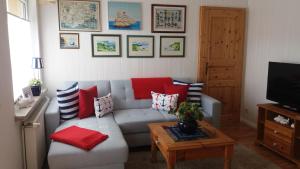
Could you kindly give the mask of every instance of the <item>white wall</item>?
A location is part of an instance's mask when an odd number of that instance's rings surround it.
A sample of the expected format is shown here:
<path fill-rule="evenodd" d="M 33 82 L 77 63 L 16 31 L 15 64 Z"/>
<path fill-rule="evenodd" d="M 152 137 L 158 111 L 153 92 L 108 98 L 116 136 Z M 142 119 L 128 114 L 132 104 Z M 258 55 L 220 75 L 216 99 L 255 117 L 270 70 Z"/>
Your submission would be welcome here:
<path fill-rule="evenodd" d="M 200 5 L 211 5 L 237 7 L 247 7 L 247 0 L 159 0 L 136 0 L 133 2 L 143 2 L 143 30 L 139 31 L 112 31 L 108 30 L 107 21 L 107 0 L 102 0 L 102 26 L 103 30 L 101 33 L 105 34 L 109 33 L 116 34 L 122 34 L 123 52 L 123 58 L 92 58 L 91 53 L 91 43 L 90 32 L 80 32 L 80 49 L 71 50 L 67 49 L 63 50 L 59 48 L 59 36 L 57 4 L 43 1 L 40 5 L 40 18 L 42 45 L 42 55 L 45 59 L 44 80 L 49 90 L 51 95 L 54 95 L 56 89 L 66 80 L 88 80 L 111 79 L 127 79 L 131 77 L 171 76 L 172 77 L 186 77 L 196 79 L 198 48 L 199 10 Z M 186 39 L 186 58 L 159 58 L 159 34 L 151 34 L 151 3 L 170 4 L 183 4 L 187 5 L 187 28 Z M 126 57 L 126 34 L 155 35 L 155 58 L 150 58 L 144 59 L 138 58 L 134 59 Z M 162 34 L 175 36 L 178 34 Z M 125 0 L 117 0 L 120 1 L 127 1 Z"/>
<path fill-rule="evenodd" d="M 245 75 L 244 98 L 244 110 L 242 113 L 242 118 L 247 121 L 254 123 L 256 122 L 257 112 L 256 104 L 267 102 L 266 97 L 268 63 L 268 61 L 274 61 L 283 62 L 300 63 L 300 31 L 299 12 L 300 0 L 287 0 L 283 2 L 282 0 L 249 0 L 248 3 L 249 12 L 248 13 L 249 17 L 248 24 L 248 34 Z M 246 108 L 249 111 L 245 111 Z"/>
<path fill-rule="evenodd" d="M 1 76 L 0 85 L 0 136 L 1 134 L 0 143 L 0 168 L 11 169 L 22 169 L 22 151 L 21 144 L 20 129 L 19 124 L 16 123 L 14 119 L 13 97 L 12 84 L 11 69 L 9 47 L 8 39 L 7 22 L 6 5 L 5 0 L 0 0 L 0 38 L 1 36 L 0 45 L 0 78 Z"/>

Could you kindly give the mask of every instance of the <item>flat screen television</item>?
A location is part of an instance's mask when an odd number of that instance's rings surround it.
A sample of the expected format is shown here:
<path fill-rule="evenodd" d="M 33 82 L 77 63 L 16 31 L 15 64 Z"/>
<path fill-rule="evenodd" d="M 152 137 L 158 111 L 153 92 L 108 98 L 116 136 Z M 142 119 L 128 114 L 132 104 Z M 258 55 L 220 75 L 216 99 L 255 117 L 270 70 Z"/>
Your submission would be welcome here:
<path fill-rule="evenodd" d="M 269 62 L 268 76 L 267 89 L 267 99 L 278 103 L 283 106 L 295 109 L 300 110 L 300 64 L 283 63 L 275 62 Z"/>

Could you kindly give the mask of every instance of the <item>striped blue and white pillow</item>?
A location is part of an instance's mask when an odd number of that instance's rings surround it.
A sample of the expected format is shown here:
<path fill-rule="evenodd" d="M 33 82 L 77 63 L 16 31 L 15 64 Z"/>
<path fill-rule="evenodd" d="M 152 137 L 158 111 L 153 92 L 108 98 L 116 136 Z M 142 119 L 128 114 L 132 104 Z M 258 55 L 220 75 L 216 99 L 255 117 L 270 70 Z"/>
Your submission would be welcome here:
<path fill-rule="evenodd" d="M 205 83 L 189 83 L 181 81 L 175 80 L 173 80 L 173 84 L 176 85 L 189 85 L 187 96 L 187 101 L 190 102 L 197 103 L 201 104 L 201 98 L 202 92 L 201 94 L 204 84 Z"/>
<path fill-rule="evenodd" d="M 76 82 L 70 87 L 64 90 L 57 90 L 57 98 L 59 107 L 60 115 L 60 119 L 63 121 L 69 120 L 74 118 L 77 117 L 79 110 L 79 92 L 78 94 L 79 89 L 78 82 Z"/>

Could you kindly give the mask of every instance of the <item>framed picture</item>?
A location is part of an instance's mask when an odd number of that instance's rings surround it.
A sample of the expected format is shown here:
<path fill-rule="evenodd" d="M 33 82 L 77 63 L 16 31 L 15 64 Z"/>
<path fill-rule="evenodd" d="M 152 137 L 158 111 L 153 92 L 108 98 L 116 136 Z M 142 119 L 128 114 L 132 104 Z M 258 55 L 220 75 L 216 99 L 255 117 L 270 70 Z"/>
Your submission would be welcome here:
<path fill-rule="evenodd" d="M 98 35 L 93 34 L 91 35 L 92 43 L 92 56 L 95 57 L 121 57 L 121 35 L 114 35 L 96 34 Z"/>
<path fill-rule="evenodd" d="M 130 58 L 153 58 L 154 56 L 154 36 L 150 36 L 134 35 L 128 35 L 127 38 L 127 57 Z"/>
<path fill-rule="evenodd" d="M 33 96 L 32 91 L 30 86 L 29 86 L 22 88 L 22 93 L 24 98 L 33 98 Z"/>
<path fill-rule="evenodd" d="M 80 48 L 79 39 L 79 34 L 77 33 L 61 33 L 59 34 L 60 36 L 60 48 L 63 49 L 78 49 Z"/>
<path fill-rule="evenodd" d="M 108 1 L 108 17 L 109 23 L 108 23 L 110 31 L 111 30 L 141 30 L 142 20 L 142 7 L 141 3 L 121 2 Z"/>
<path fill-rule="evenodd" d="M 101 31 L 100 6 L 100 1 L 82 0 L 59 0 L 58 6 L 59 18 L 59 30 L 64 31 L 89 31 L 87 32 L 96 31 Z"/>
<path fill-rule="evenodd" d="M 185 55 L 185 37 L 183 36 L 161 36 L 160 39 L 160 57 L 184 57 Z"/>
<path fill-rule="evenodd" d="M 168 5 L 156 4 L 152 4 L 152 32 L 159 33 L 185 33 L 186 31 L 186 6 L 182 5 Z"/>

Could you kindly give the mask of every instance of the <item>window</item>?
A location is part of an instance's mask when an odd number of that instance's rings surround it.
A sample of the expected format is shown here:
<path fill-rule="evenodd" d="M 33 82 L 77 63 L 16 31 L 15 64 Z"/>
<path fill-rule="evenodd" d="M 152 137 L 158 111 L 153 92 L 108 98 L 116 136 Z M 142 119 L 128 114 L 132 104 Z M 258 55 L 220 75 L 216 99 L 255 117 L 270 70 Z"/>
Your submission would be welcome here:
<path fill-rule="evenodd" d="M 30 80 L 33 76 L 33 71 L 31 68 L 31 63 L 33 55 L 33 50 L 34 50 L 32 37 L 32 26 L 27 17 L 29 12 L 27 11 L 28 7 L 27 0 L 8 0 L 7 6 L 8 12 L 8 28 L 9 38 L 10 52 L 12 72 L 13 83 L 14 99 L 16 100 L 22 93 L 22 88 L 28 86 Z"/>
<path fill-rule="evenodd" d="M 23 19 L 28 20 L 28 0 L 7 0 L 7 12 L 13 15 Z"/>

